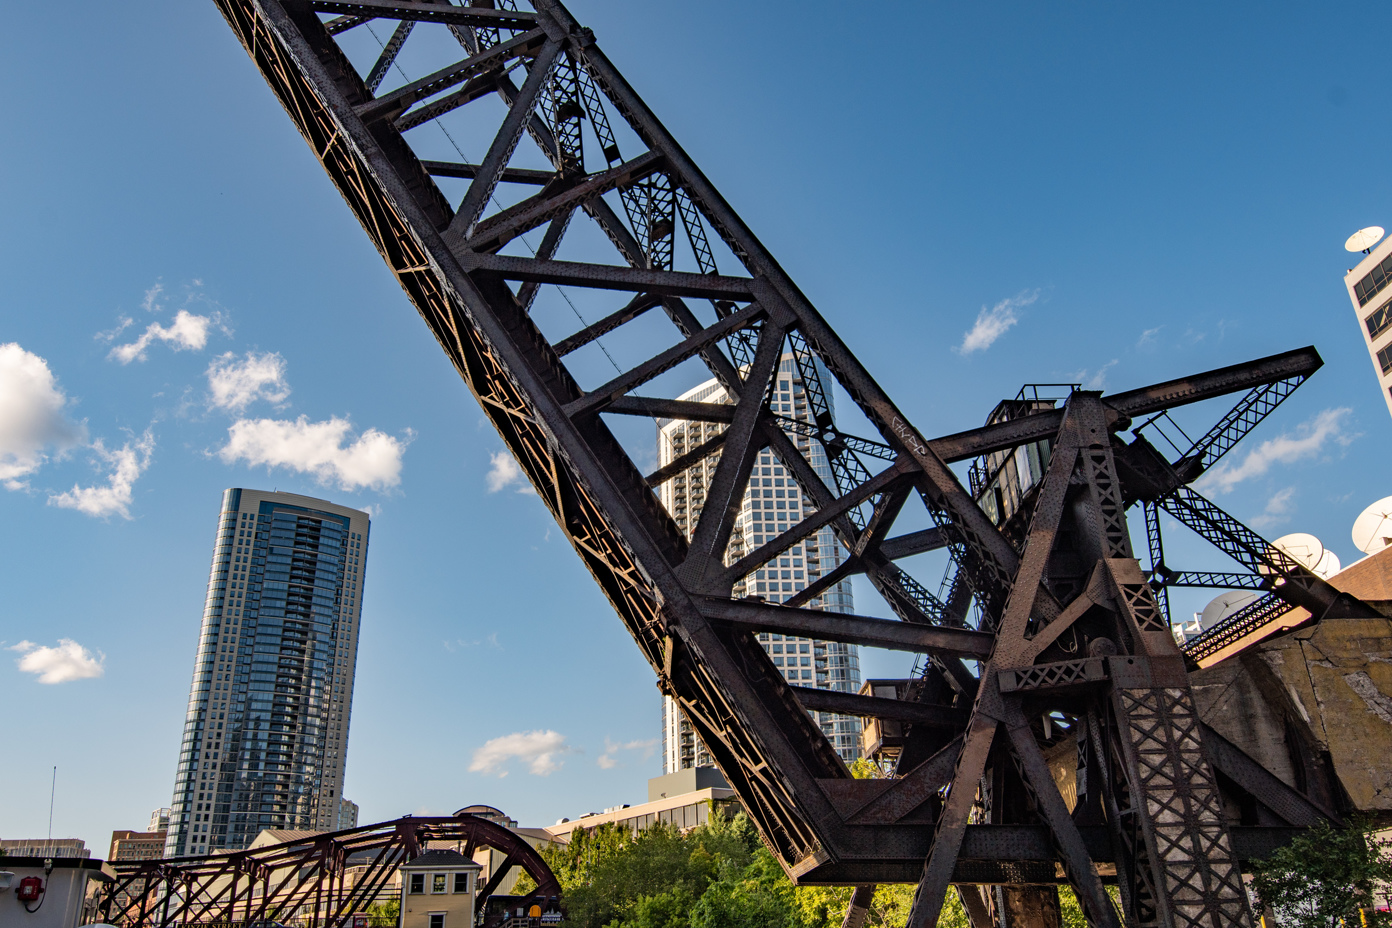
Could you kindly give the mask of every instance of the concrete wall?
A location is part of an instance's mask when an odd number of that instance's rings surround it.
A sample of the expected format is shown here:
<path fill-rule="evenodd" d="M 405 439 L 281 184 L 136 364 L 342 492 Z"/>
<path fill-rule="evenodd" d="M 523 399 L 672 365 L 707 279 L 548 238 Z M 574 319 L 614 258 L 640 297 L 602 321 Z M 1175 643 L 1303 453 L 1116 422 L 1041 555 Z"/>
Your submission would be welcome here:
<path fill-rule="evenodd" d="M 1357 810 L 1392 814 L 1392 622 L 1386 619 L 1341 619 L 1273 637 L 1235 656 L 1190 675 L 1202 719 L 1288 784 L 1331 806 L 1350 805 Z M 1367 599 L 1385 612 L 1392 589 L 1392 558 L 1370 558 L 1339 574 L 1339 587 Z M 1337 781 L 1328 795 L 1320 796 L 1320 772 L 1331 767 Z"/>

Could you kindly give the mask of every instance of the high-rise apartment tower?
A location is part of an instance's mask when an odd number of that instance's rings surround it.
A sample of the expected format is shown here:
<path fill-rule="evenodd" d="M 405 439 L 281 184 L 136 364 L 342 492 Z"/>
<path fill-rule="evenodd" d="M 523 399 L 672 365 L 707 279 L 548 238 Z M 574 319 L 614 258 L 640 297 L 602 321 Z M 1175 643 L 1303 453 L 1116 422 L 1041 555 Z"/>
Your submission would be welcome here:
<path fill-rule="evenodd" d="M 741 555 L 797 523 L 810 509 L 797 484 L 768 449 L 761 451 L 744 496 L 731 541 L 732 556 Z M 856 646 L 773 634 L 759 634 L 759 641 L 788 681 L 796 685 L 855 693 L 861 684 Z M 759 596 L 770 602 L 784 602 L 815 579 L 839 566 L 848 555 L 829 528 L 823 528 L 735 585 L 734 595 Z M 694 530 L 721 455 L 716 453 L 660 485 L 659 498 L 689 539 Z M 664 773 L 712 764 L 712 760 L 671 697 L 663 696 L 662 741 Z M 724 424 L 664 418 L 658 422 L 659 466 L 666 465 L 724 429 Z M 776 391 L 771 401 L 774 413 L 811 423 L 812 419 L 808 398 L 792 354 L 782 357 Z M 860 720 L 830 713 L 813 713 L 816 720 L 841 757 L 849 764 L 859 755 Z M 845 613 L 853 612 L 851 582 L 846 579 L 807 603 L 807 607 Z M 820 445 L 799 434 L 789 434 L 822 479 L 832 484 L 830 466 Z M 679 398 L 691 402 L 726 403 L 725 389 L 710 380 Z"/>
<path fill-rule="evenodd" d="M 334 831 L 339 821 L 369 529 L 367 513 L 296 494 L 229 488 L 223 496 L 170 817 L 165 856 L 196 855 L 247 847 L 263 828 Z"/>
<path fill-rule="evenodd" d="M 1349 269 L 1344 279 L 1348 293 L 1360 323 L 1360 330 L 1370 355 L 1382 398 L 1392 414 L 1392 236 L 1383 240 L 1353 268 Z M 1359 247 L 1352 237 L 1346 247 L 1354 251 Z M 1358 233 L 1370 231 L 1380 235 L 1381 230 L 1376 228 Z"/>

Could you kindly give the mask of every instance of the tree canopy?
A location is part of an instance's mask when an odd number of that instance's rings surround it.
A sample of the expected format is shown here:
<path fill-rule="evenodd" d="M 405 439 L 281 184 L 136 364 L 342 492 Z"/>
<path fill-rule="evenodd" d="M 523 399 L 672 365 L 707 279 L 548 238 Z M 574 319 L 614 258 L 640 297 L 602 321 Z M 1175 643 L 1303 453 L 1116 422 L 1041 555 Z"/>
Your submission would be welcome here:
<path fill-rule="evenodd" d="M 570 844 L 549 846 L 541 851 L 563 887 L 568 924 L 580 928 L 839 928 L 852 891 L 850 887 L 794 887 L 772 854 L 762 845 L 750 820 L 742 813 L 728 818 L 714 813 L 708 824 L 683 833 L 673 825 L 658 822 L 637 834 L 612 824 L 573 831 Z M 912 897 L 912 886 L 884 886 L 877 892 L 867 924 L 873 928 L 899 928 L 905 923 Z M 950 898 L 939 923 L 945 928 L 968 928 L 967 917 L 955 898 Z"/>
<path fill-rule="evenodd" d="M 1388 914 L 1375 911 L 1374 892 L 1380 882 L 1384 888 L 1392 879 L 1392 842 L 1377 837 L 1375 828 L 1368 819 L 1356 819 L 1344 828 L 1335 828 L 1325 821 L 1311 828 L 1254 866 L 1253 888 L 1261 905 L 1271 907 L 1281 928 L 1335 928 L 1341 920 L 1347 928 L 1375 924 L 1392 925 Z"/>

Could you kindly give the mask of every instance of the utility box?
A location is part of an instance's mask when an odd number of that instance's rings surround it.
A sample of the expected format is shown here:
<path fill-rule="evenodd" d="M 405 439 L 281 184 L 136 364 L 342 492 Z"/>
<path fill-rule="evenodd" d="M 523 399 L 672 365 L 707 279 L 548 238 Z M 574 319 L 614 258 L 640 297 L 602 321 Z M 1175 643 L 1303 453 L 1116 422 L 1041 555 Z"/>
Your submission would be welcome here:
<path fill-rule="evenodd" d="M 7 928 L 76 928 L 82 920 L 87 887 L 90 880 L 107 881 L 111 877 L 102 871 L 103 861 L 84 858 L 61 857 L 53 858 L 0 856 L 0 926 Z"/>

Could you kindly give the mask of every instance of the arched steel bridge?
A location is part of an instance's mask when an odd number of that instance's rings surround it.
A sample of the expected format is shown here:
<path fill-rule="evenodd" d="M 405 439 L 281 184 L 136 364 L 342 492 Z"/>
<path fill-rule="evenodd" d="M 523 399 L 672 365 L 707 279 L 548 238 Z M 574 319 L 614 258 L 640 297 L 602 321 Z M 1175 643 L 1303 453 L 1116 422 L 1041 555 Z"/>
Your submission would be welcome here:
<path fill-rule="evenodd" d="M 560 895 L 560 886 L 542 856 L 518 834 L 487 818 L 462 813 L 452 817 L 412 817 L 250 849 L 207 856 L 133 862 L 111 862 L 117 878 L 104 886 L 98 912 L 103 923 L 134 928 L 150 926 L 274 924 L 292 919 L 305 928 L 340 928 L 375 902 L 387 900 L 383 892 L 396 869 L 432 846 L 453 846 L 469 859 L 482 847 L 502 852 L 504 861 L 477 890 L 475 908 L 479 913 L 514 868 L 520 868 L 534 881 L 535 889 L 516 904 L 528 910 L 535 903 L 549 907 Z"/>

